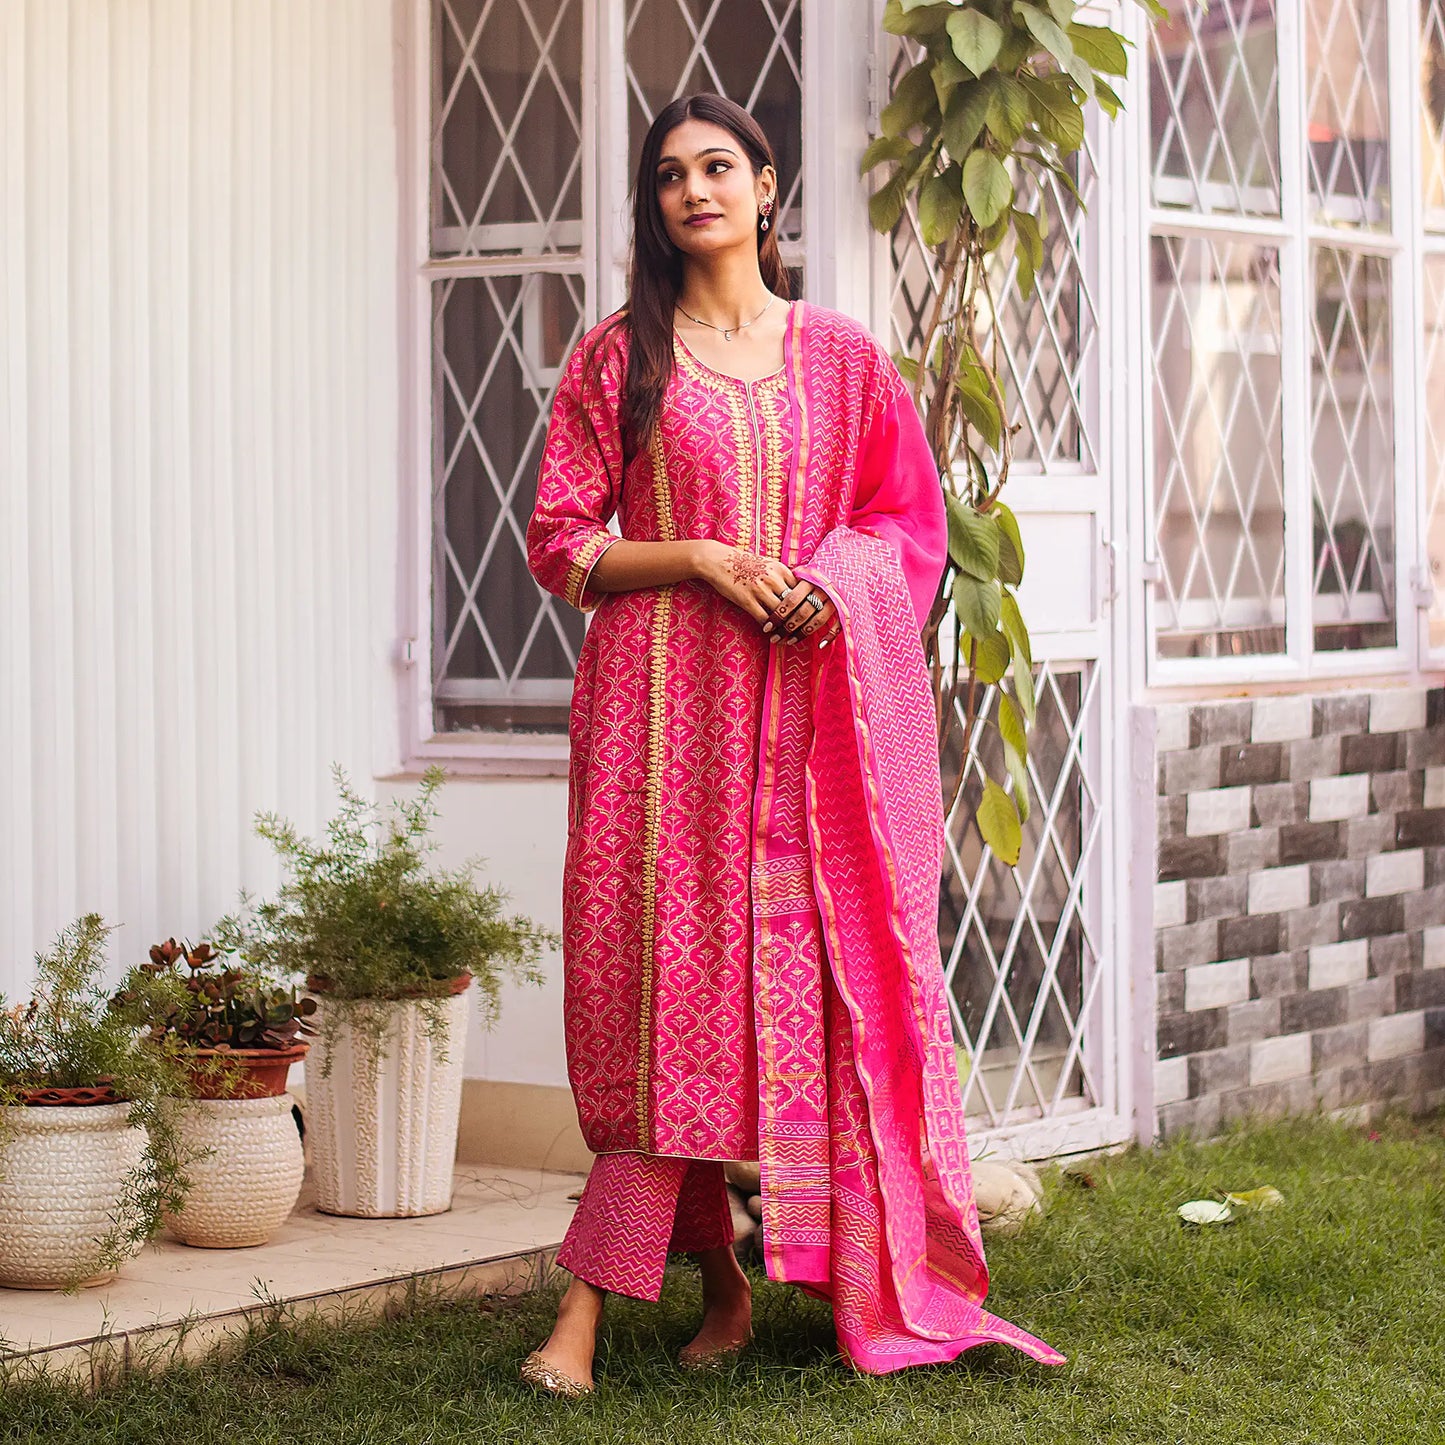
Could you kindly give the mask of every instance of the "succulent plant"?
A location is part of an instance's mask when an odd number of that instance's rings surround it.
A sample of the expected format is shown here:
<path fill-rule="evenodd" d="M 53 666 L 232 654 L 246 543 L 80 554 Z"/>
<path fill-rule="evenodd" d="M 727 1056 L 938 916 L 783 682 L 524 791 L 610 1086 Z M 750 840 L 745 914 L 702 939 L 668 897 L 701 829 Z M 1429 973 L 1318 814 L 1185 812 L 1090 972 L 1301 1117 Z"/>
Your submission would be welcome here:
<path fill-rule="evenodd" d="M 189 1049 L 287 1050 L 315 1032 L 308 1020 L 316 1011 L 316 1002 L 273 976 L 250 967 L 230 964 L 226 956 L 204 941 L 194 946 L 169 938 L 150 947 L 148 960 L 132 969 L 111 1001 L 111 1007 L 146 1029 L 154 1042 L 172 1038 Z"/>

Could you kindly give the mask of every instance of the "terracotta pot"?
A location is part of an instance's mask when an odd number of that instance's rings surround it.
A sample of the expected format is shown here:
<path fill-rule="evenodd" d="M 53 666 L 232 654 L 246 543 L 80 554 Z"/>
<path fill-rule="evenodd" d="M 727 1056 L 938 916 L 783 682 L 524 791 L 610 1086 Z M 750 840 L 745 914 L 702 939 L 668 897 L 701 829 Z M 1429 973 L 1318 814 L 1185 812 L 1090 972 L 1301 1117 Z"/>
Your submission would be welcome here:
<path fill-rule="evenodd" d="M 165 1219 L 170 1232 L 187 1245 L 208 1248 L 235 1248 L 262 1245 L 285 1223 L 296 1203 L 304 1173 L 303 1153 L 289 1098 L 280 1093 L 265 1096 L 191 1101 L 176 1112 L 175 1123 L 183 1148 L 199 1156 L 186 1168 L 191 1185 L 181 1209 Z"/>
<path fill-rule="evenodd" d="M 107 1079 L 92 1086 L 76 1086 L 21 1089 L 17 1091 L 19 1103 L 27 1107 L 87 1107 L 113 1105 L 122 1102 Z"/>
<path fill-rule="evenodd" d="M 473 977 L 470 972 L 465 972 L 448 982 L 448 991 L 451 996 L 459 995 L 465 992 L 470 985 Z M 310 992 L 324 995 L 330 992 L 330 981 L 326 976 L 307 975 L 306 986 Z M 408 991 L 407 996 L 420 998 L 436 995 L 428 995 L 420 986 Z"/>
<path fill-rule="evenodd" d="M 46 1289 L 106 1283 L 116 1272 L 97 1273 L 98 1242 L 110 1232 L 129 1177 L 140 1166 L 146 1144 L 145 1130 L 129 1124 L 129 1105 L 123 1103 L 88 1107 L 32 1105 L 7 1109 L 0 1149 L 0 1287 Z"/>
<path fill-rule="evenodd" d="M 410 1217 L 443 1212 L 450 1208 L 460 1108 L 468 999 L 455 988 L 448 997 L 429 1001 L 363 1001 L 356 1007 L 331 1003 L 321 989 L 316 1056 L 308 1067 L 306 1123 L 317 1206 L 324 1212 L 355 1217 Z M 357 1020 L 352 1007 L 365 1009 L 379 1028 L 370 1030 Z M 439 1005 L 441 1029 L 434 1027 Z"/>
<path fill-rule="evenodd" d="M 285 1094 L 290 1066 L 304 1058 L 310 1046 L 308 1042 L 300 1042 L 287 1049 L 259 1049 L 205 1048 L 192 1050 L 191 1055 L 196 1061 L 217 1060 L 230 1067 L 224 1071 L 233 1077 L 213 1076 L 200 1067 L 191 1070 L 191 1081 L 197 1098 L 211 1100 L 239 1100 L 280 1097 Z"/>

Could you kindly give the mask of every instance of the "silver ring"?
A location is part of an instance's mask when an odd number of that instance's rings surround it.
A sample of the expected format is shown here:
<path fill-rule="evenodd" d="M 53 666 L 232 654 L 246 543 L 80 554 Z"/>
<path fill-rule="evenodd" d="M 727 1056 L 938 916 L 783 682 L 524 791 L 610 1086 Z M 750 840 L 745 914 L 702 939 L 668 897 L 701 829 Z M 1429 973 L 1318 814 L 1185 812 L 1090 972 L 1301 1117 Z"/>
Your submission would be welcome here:
<path fill-rule="evenodd" d="M 825 605 L 824 601 L 815 591 L 808 594 L 807 600 L 813 607 L 815 614 L 822 611 Z"/>
<path fill-rule="evenodd" d="M 787 592 L 781 592 L 775 594 L 778 601 L 785 601 L 787 597 Z"/>

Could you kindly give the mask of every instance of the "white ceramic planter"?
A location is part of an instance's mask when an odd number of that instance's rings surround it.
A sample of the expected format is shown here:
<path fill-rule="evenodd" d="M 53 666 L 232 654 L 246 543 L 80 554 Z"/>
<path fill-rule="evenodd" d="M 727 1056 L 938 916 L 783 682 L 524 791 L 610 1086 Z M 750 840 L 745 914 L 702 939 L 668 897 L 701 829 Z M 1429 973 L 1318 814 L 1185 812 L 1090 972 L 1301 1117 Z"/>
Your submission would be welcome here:
<path fill-rule="evenodd" d="M 292 1113 L 292 1098 L 286 1095 L 236 1100 L 193 1100 L 177 1113 L 176 1125 L 183 1150 L 201 1155 L 186 1167 L 192 1186 L 181 1209 L 166 1220 L 172 1234 L 187 1245 L 209 1248 L 239 1248 L 264 1244 L 288 1218 L 297 1200 L 304 1173 L 303 1151 Z"/>
<path fill-rule="evenodd" d="M 96 1273 L 98 1242 L 110 1232 L 128 1176 L 141 1165 L 146 1143 L 145 1131 L 128 1124 L 128 1104 L 79 1107 L 13 1107 L 5 1109 L 4 1130 L 0 1143 L 0 1287 L 48 1289 L 80 1284 L 95 1285 L 114 1279 L 116 1271 Z"/>
<path fill-rule="evenodd" d="M 468 998 L 464 992 L 439 1001 L 442 1026 L 429 1038 L 427 1007 L 413 1002 L 366 1004 L 386 1019 L 377 1060 L 374 1039 L 349 1019 L 349 1010 L 322 999 L 316 1019 L 318 1034 L 306 1070 L 306 1119 L 317 1205 L 323 1212 L 356 1217 L 410 1217 L 443 1212 L 450 1208 L 460 1107 Z"/>

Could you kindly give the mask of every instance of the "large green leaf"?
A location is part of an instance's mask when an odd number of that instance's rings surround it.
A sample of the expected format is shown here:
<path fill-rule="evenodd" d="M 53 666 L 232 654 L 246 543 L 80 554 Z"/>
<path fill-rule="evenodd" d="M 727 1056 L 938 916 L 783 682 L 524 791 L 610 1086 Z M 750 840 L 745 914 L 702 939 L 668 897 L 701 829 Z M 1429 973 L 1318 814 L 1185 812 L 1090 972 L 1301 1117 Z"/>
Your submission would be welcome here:
<path fill-rule="evenodd" d="M 1000 620 L 1000 587 L 996 580 L 983 582 L 961 571 L 954 581 L 953 596 L 955 610 L 961 625 L 974 637 L 986 636 L 997 630 Z"/>
<path fill-rule="evenodd" d="M 1022 831 L 1017 812 L 1005 791 L 991 779 L 985 779 L 984 792 L 976 815 L 980 832 L 985 842 L 1000 860 L 1012 867 L 1018 863 L 1021 851 Z"/>
<path fill-rule="evenodd" d="M 1025 561 L 1025 554 L 1017 519 L 1006 504 L 996 500 L 990 512 L 1003 537 L 1000 552 L 1000 578 L 1007 586 L 1016 586 L 1022 581 Z"/>
<path fill-rule="evenodd" d="M 1043 46 L 1064 70 L 1068 72 L 1076 54 L 1066 32 L 1051 15 L 1028 0 L 1016 0 L 1013 9 L 1039 44 Z"/>
<path fill-rule="evenodd" d="M 1083 143 L 1085 131 L 1084 115 L 1067 77 L 1052 75 L 1043 77 L 1024 76 L 1020 82 L 1030 97 L 1033 120 L 1043 137 L 1066 153 L 1079 149 Z M 1048 164 L 1046 158 L 1040 157 L 1041 162 Z"/>
<path fill-rule="evenodd" d="M 950 555 L 955 565 L 970 576 L 982 582 L 992 581 L 997 575 L 1000 541 L 999 529 L 993 522 L 950 493 L 945 495 Z M 976 637 L 992 629 L 970 629 Z"/>
<path fill-rule="evenodd" d="M 986 123 L 992 96 L 1000 77 L 991 75 L 976 82 L 962 84 L 953 91 L 943 118 L 942 131 L 943 140 L 950 156 L 961 162 L 973 147 Z"/>
<path fill-rule="evenodd" d="M 959 406 L 970 425 L 976 429 L 989 448 L 997 450 L 1001 442 L 1002 419 L 998 406 L 991 392 L 978 385 L 960 381 L 957 390 Z"/>
<path fill-rule="evenodd" d="M 961 168 L 956 162 L 946 167 L 944 171 L 931 177 L 921 188 L 918 205 L 920 227 L 924 243 L 930 246 L 940 246 L 958 227 L 962 211 Z"/>
<path fill-rule="evenodd" d="M 1032 724 L 1036 715 L 1036 700 L 1032 667 L 1031 643 L 1016 602 L 1011 593 L 1005 587 L 1002 591 L 1000 605 L 1000 620 L 1003 632 L 1008 639 L 1013 652 L 1013 680 L 1018 703 L 1024 717 Z"/>
<path fill-rule="evenodd" d="M 1007 639 L 998 631 L 980 638 L 973 638 L 972 661 L 974 672 L 985 685 L 992 685 L 1000 682 L 1007 670 L 1011 659 L 1011 651 Z"/>
<path fill-rule="evenodd" d="M 901 218 L 907 193 L 907 174 L 901 167 L 877 190 L 868 199 L 870 222 L 875 230 L 884 234 L 891 232 Z"/>
<path fill-rule="evenodd" d="M 873 139 L 865 150 L 859 166 L 859 175 L 864 175 L 876 166 L 886 161 L 901 161 L 908 156 L 913 148 L 911 141 L 905 136 L 880 136 Z"/>
<path fill-rule="evenodd" d="M 1112 119 L 1116 118 L 1119 113 L 1123 108 L 1122 100 L 1112 87 L 1102 80 L 1096 77 L 1094 86 L 1095 98 L 1103 111 Z"/>
<path fill-rule="evenodd" d="M 949 49 L 935 55 L 933 62 L 933 81 L 937 100 L 941 111 L 945 110 L 954 90 L 958 85 L 970 83 L 973 78 L 972 74 Z"/>
<path fill-rule="evenodd" d="M 1026 756 L 1027 752 L 1026 730 L 1022 719 L 1010 698 L 1005 694 L 1001 693 L 998 698 L 998 725 L 1001 736 L 1006 746 L 1012 747 L 1020 756 Z"/>
<path fill-rule="evenodd" d="M 962 64 L 976 76 L 980 76 L 994 65 L 1004 42 L 1004 30 L 997 22 L 980 10 L 966 9 L 956 13 L 947 21 L 947 30 L 951 40 L 953 53 Z"/>
<path fill-rule="evenodd" d="M 931 61 L 925 59 L 912 67 L 898 84 L 890 100 L 881 113 L 880 128 L 885 136 L 900 136 L 922 121 L 937 104 L 933 83 Z"/>
<path fill-rule="evenodd" d="M 1011 150 L 1032 120 L 1032 105 L 1028 93 L 1017 79 L 1011 76 L 1000 77 L 989 106 L 987 122 L 990 132 L 1005 150 Z"/>
<path fill-rule="evenodd" d="M 1012 594 L 1005 590 L 1001 602 L 1001 623 L 1005 634 L 1009 639 L 1016 658 L 1021 659 L 1025 670 L 1032 671 L 1031 641 L 1016 600 Z"/>
<path fill-rule="evenodd" d="M 1027 822 L 1031 812 L 1031 798 L 1025 756 L 1006 743 L 1004 750 L 1005 767 L 1014 783 L 1012 798 L 1022 824 Z"/>
<path fill-rule="evenodd" d="M 932 0 L 906 0 L 888 0 L 883 17 L 883 28 L 887 33 L 906 36 L 925 37 L 941 33 L 952 7 Z"/>
<path fill-rule="evenodd" d="M 975 149 L 964 164 L 962 180 L 963 196 L 975 220 L 983 227 L 989 227 L 998 221 L 1013 200 L 1013 186 L 1006 169 L 998 157 L 987 151 Z"/>
<path fill-rule="evenodd" d="M 1067 33 L 1077 55 L 1094 69 L 1109 74 L 1122 77 L 1127 75 L 1128 59 L 1123 38 L 1109 27 L 1086 25 L 1074 23 L 1069 25 Z"/>
<path fill-rule="evenodd" d="M 1048 9 L 1058 24 L 1067 28 L 1072 21 L 1074 13 L 1077 7 L 1076 0 L 1047 0 Z"/>

